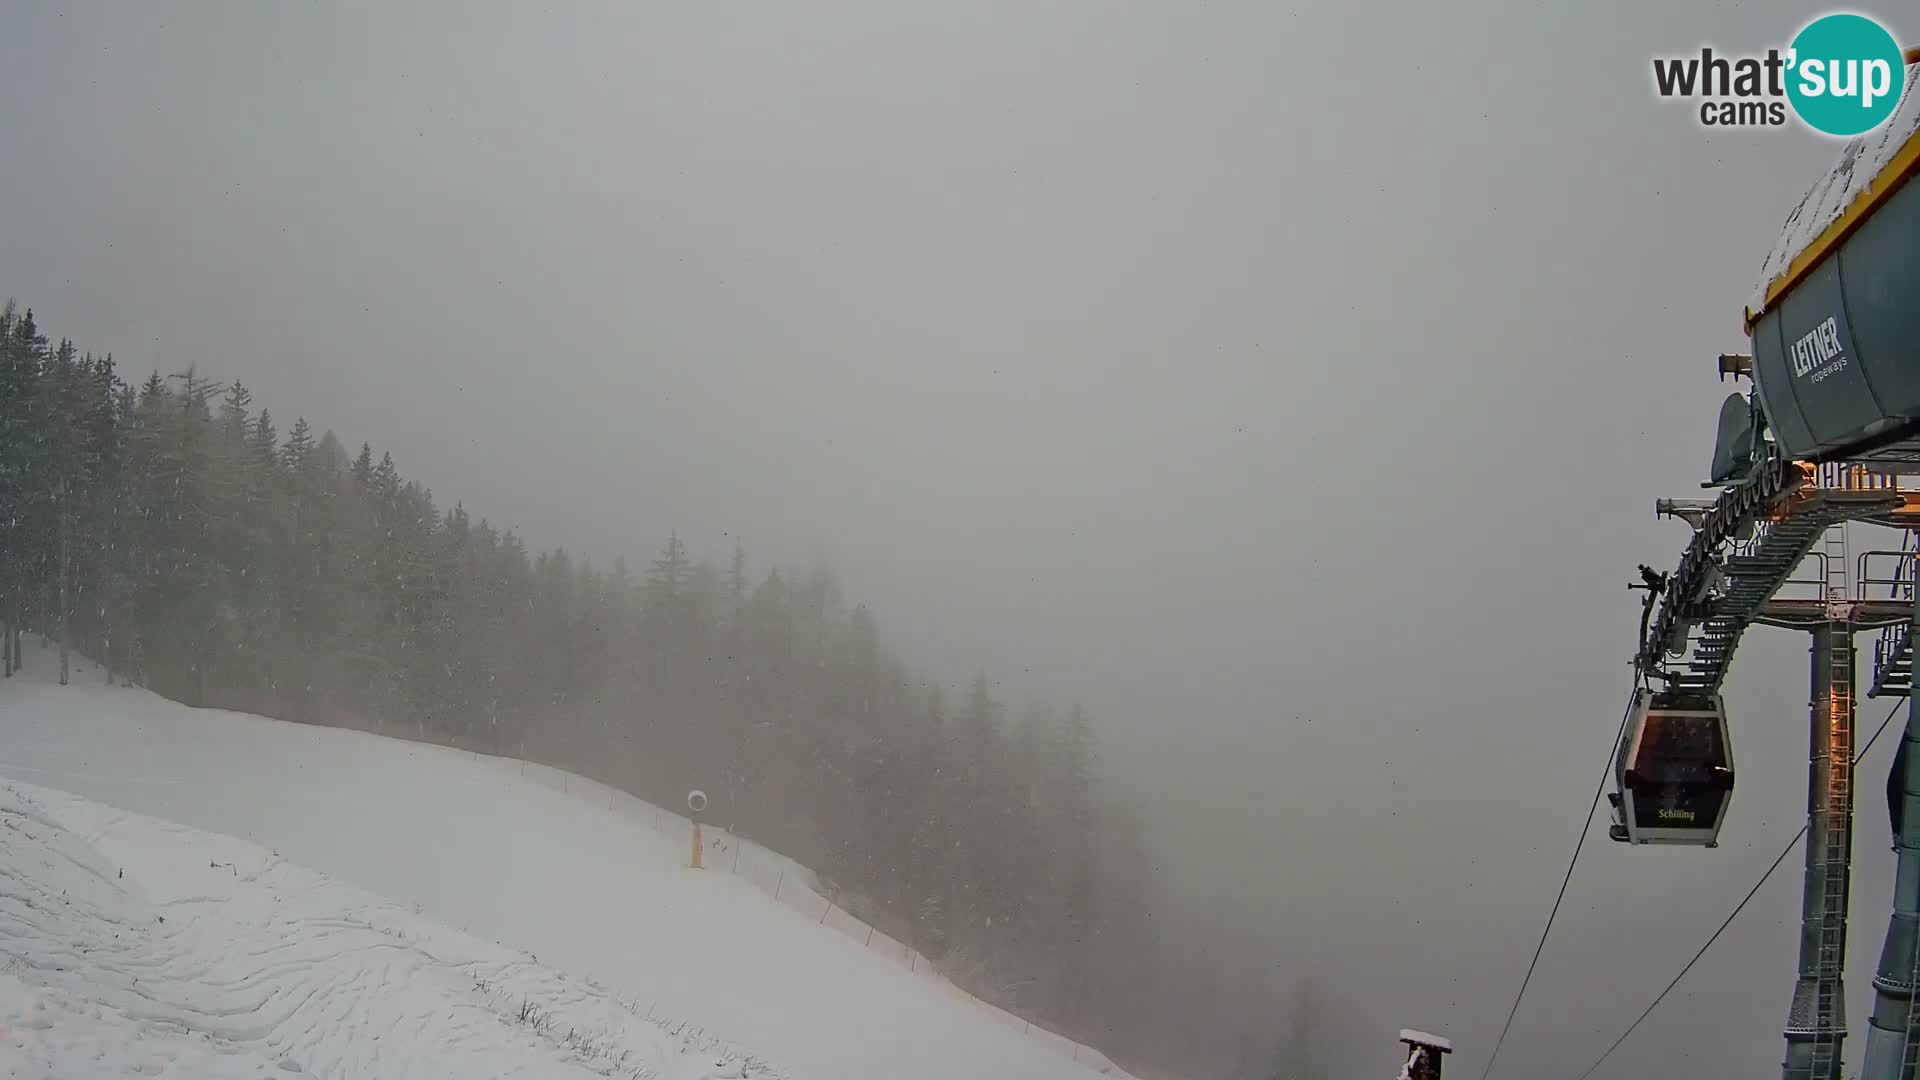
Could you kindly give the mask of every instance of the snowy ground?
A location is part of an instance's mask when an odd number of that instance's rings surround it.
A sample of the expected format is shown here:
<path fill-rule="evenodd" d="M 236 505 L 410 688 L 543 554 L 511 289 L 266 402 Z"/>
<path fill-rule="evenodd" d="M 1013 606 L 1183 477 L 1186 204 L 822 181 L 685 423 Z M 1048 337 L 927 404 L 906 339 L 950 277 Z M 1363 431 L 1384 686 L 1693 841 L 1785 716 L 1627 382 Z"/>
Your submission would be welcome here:
<path fill-rule="evenodd" d="M 300 1075 L 367 1077 L 659 1077 L 666 1080 L 779 1075 L 777 1070 L 683 1030 L 670 1030 L 599 988 L 298 867 L 255 845 L 115 810 L 56 791 L 6 783 L 0 790 L 0 1075 L 62 1077 L 139 1075 L 225 1078 Z"/>
<path fill-rule="evenodd" d="M 18 954 L 27 964 L 0 971 L 0 1054 L 37 1054 L 40 1064 L 0 1075 L 69 1075 L 98 1049 L 120 1069 L 138 1045 L 162 1075 L 259 1076 L 263 1067 L 333 1076 L 593 1075 L 625 1053 L 624 1075 L 703 1076 L 715 1067 L 810 1080 L 1025 1078 L 1087 1080 L 1099 1074 L 1064 1047 L 982 1008 L 832 925 L 790 868 L 781 902 L 742 875 L 687 870 L 685 836 L 656 829 L 658 810 L 587 784 L 564 790 L 511 763 L 375 736 L 182 707 L 137 690 L 103 687 L 99 671 L 78 665 L 70 687 L 52 685 L 53 652 L 28 648 L 29 670 L 0 684 L 0 779 L 16 781 L 0 802 L 0 930 L 43 951 L 0 940 L 0 963 Z M 91 940 L 48 915 L 62 890 L 60 909 L 80 904 Z M 156 976 L 177 980 L 178 991 L 143 996 Z M 20 919 L 44 927 L 37 938 L 15 926 Z"/>

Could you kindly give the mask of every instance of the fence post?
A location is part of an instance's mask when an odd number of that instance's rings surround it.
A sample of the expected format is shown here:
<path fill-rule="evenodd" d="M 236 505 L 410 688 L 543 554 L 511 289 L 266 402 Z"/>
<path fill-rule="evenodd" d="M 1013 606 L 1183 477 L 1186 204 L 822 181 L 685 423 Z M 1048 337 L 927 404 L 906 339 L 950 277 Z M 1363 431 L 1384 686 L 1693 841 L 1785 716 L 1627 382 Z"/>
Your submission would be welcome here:
<path fill-rule="evenodd" d="M 691 869 L 703 869 L 703 845 L 701 826 L 699 815 L 706 808 L 707 798 L 703 791 L 697 790 L 690 791 L 687 797 L 692 833 Z"/>

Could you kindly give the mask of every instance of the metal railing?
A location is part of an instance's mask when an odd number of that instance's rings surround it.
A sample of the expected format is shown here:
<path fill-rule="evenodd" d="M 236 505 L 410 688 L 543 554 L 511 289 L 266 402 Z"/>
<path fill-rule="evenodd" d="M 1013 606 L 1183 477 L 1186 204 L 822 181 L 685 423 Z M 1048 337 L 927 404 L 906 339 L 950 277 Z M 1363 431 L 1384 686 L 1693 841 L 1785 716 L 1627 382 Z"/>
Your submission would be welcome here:
<path fill-rule="evenodd" d="M 1897 551 L 1869 551 L 1861 554 L 1861 573 L 1857 591 L 1862 599 L 1868 598 L 1868 590 L 1883 586 L 1887 588 L 1887 598 L 1912 603 L 1915 597 L 1916 557 L 1920 557 L 1920 538 L 1910 530 L 1902 533 L 1902 548 Z M 1906 623 L 1882 628 L 1875 642 L 1872 689 L 1877 694 L 1889 691 L 1896 693 L 1910 689 L 1912 654 L 1912 624 Z M 1870 557 L 1878 559 L 1880 566 L 1892 561 L 1891 578 L 1883 569 L 1879 575 L 1868 574 Z"/>
<path fill-rule="evenodd" d="M 1825 490 L 1850 491 L 1893 492 L 1904 490 L 1900 482 L 1902 478 L 1899 474 L 1870 470 L 1861 464 L 1844 462 L 1827 462 L 1817 466 L 1815 487 Z"/>

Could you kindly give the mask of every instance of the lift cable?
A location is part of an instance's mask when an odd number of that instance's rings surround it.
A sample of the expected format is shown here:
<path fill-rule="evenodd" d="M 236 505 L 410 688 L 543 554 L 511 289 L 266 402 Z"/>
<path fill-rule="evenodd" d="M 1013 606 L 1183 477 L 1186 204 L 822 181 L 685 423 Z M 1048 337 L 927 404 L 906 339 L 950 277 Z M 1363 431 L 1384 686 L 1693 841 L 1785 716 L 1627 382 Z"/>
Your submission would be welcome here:
<path fill-rule="evenodd" d="M 1565 897 L 1570 880 L 1590 830 L 1591 823 L 1614 766 L 1614 756 L 1633 714 L 1641 680 L 1636 672 L 1635 693 L 1630 696 L 1614 738 L 1610 743 L 1605 767 L 1595 791 L 1557 895 L 1505 1023 L 1488 1059 L 1481 1080 L 1487 1080 L 1513 1023 Z"/>
<path fill-rule="evenodd" d="M 1687 963 L 1625 1031 L 1580 1075 L 1579 1080 L 1587 1080 L 1604 1062 L 1655 1010 L 1705 955 L 1806 835 L 1809 826 L 1803 825 L 1745 896 Z M 1888 726 L 1901 704 L 1897 702 L 1855 757 L 1854 764 L 1858 765 Z"/>

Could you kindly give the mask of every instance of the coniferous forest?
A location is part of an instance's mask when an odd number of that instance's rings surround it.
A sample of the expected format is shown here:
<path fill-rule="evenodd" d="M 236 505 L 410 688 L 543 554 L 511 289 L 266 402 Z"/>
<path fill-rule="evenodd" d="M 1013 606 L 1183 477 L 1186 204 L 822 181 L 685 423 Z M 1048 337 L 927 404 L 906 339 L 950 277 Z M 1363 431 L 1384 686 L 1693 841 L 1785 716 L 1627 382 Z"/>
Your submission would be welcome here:
<path fill-rule="evenodd" d="M 985 673 L 958 690 L 942 690 L 890 654 L 873 613 L 845 599 L 827 568 L 756 567 L 747 550 L 690 553 L 666 526 L 652 558 L 597 567 L 560 549 L 531 552 L 511 528 L 442 501 L 369 445 L 350 446 L 298 416 L 284 423 L 242 386 L 189 371 L 124 380 L 112 360 L 52 339 L 12 302 L 0 317 L 0 663 L 66 663 L 69 649 L 106 663 L 111 678 L 187 703 L 357 729 L 549 763 L 675 807 L 691 786 L 709 792 L 710 819 L 817 869 L 845 908 L 916 946 L 962 986 L 1027 1018 L 1121 1058 L 1146 1052 L 1157 1009 L 1153 876 L 1132 802 L 1097 782 L 1089 720 L 1083 709 L 998 701 Z M 59 643 L 57 651 L 24 647 L 27 631 Z"/>

